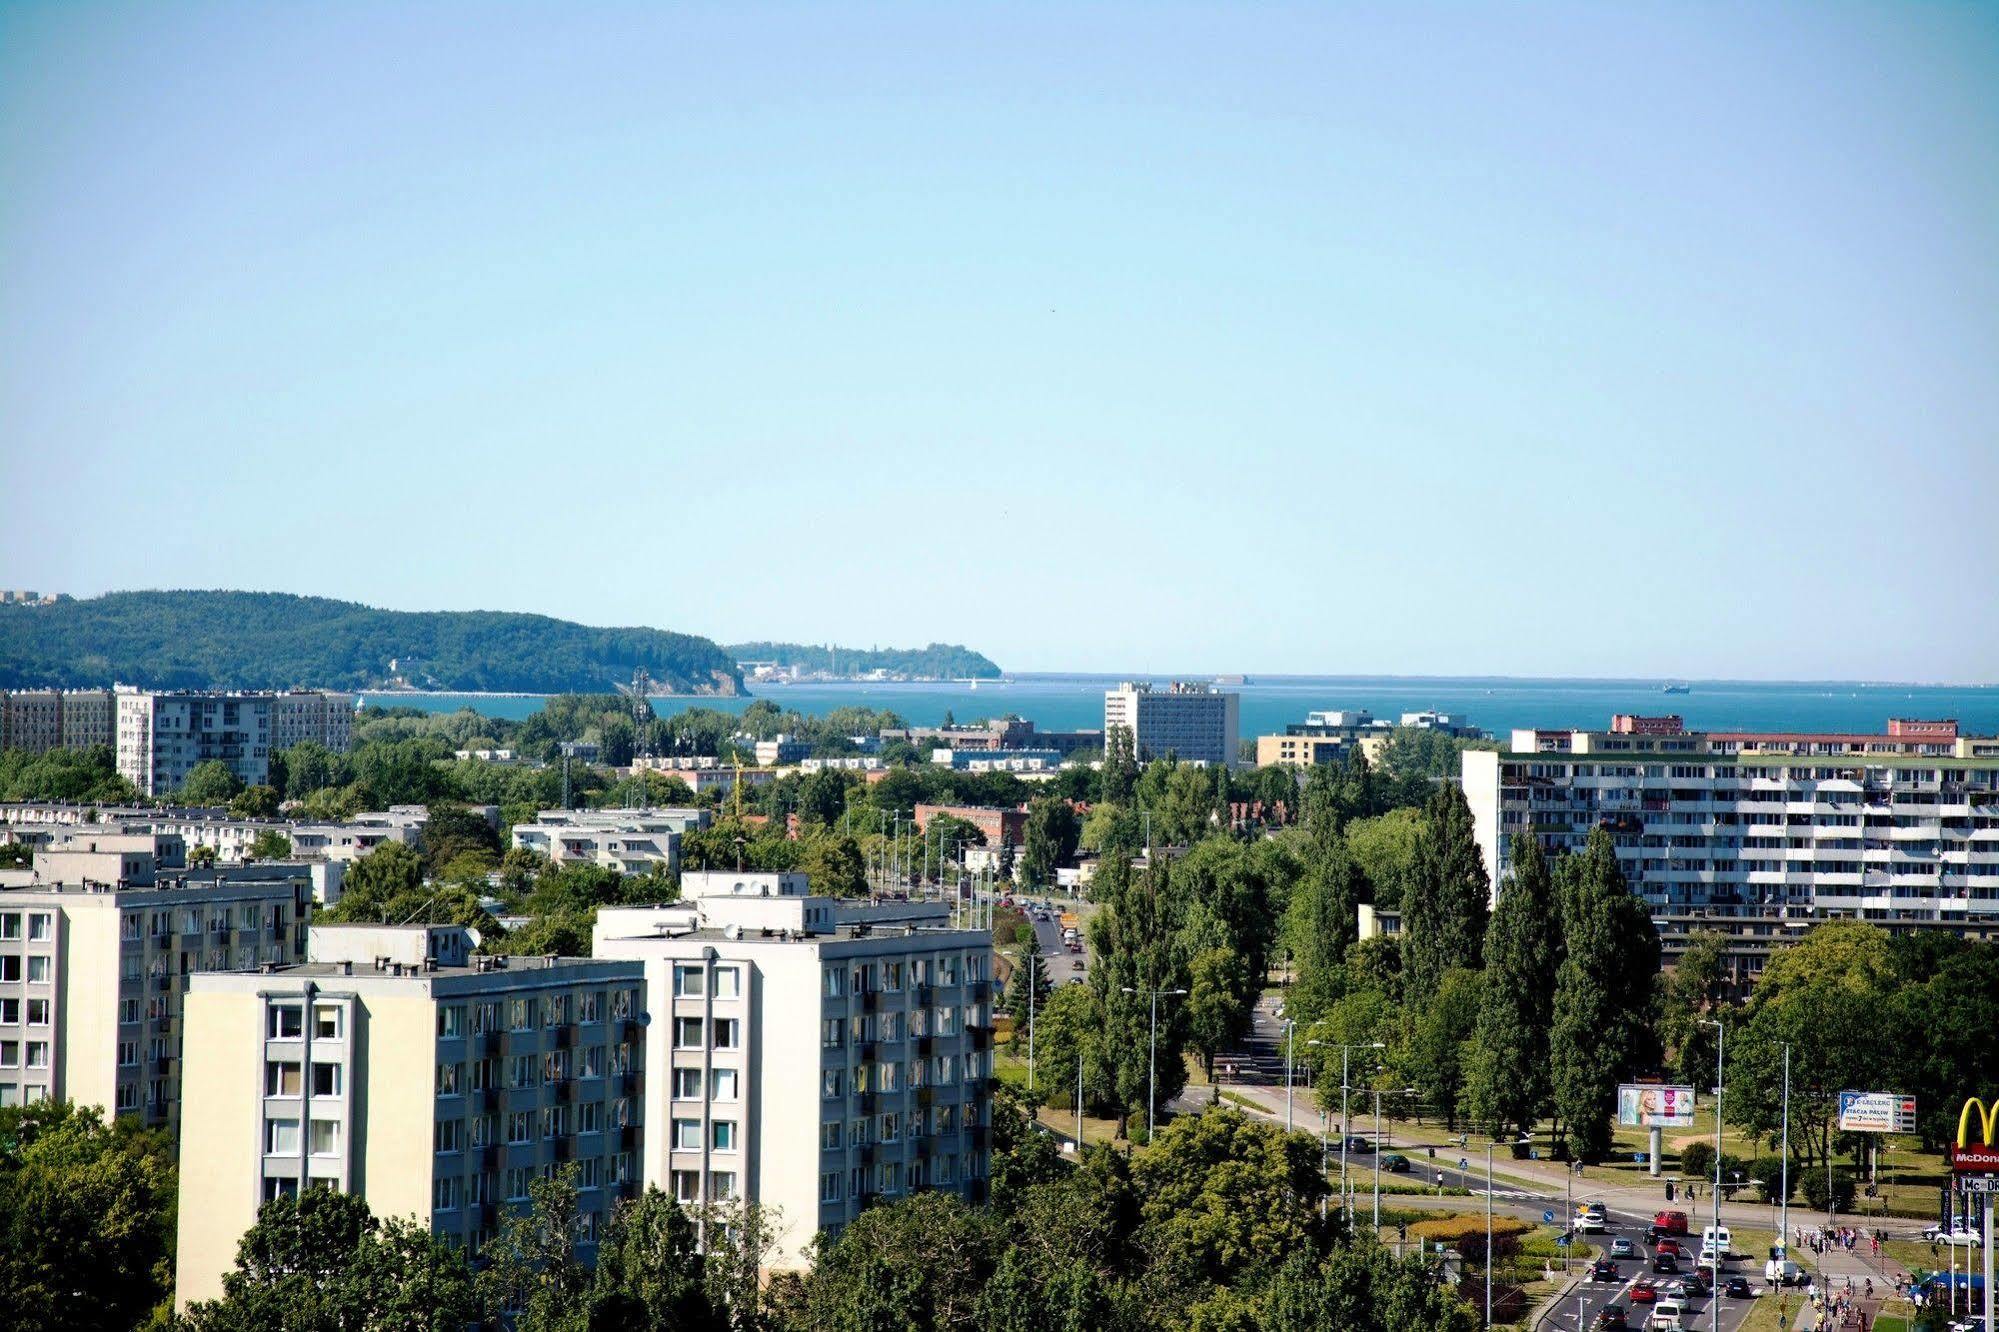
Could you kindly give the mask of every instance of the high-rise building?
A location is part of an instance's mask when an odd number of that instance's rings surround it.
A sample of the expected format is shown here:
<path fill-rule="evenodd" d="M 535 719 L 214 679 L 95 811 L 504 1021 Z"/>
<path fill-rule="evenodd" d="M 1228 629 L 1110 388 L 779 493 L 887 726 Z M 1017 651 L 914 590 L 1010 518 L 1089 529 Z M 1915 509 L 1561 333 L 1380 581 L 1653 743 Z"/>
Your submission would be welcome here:
<path fill-rule="evenodd" d="M 162 1125 L 177 1121 L 182 1080 L 183 996 L 195 973 L 295 962 L 302 956 L 305 924 L 312 909 L 312 880 L 305 866 L 277 863 L 194 872 L 174 867 L 180 839 L 128 834 L 81 835 L 38 852 L 33 869 L 0 871 L 0 1106 L 51 1099 L 76 1101 Z"/>
<path fill-rule="evenodd" d="M 505 1211 L 525 1209 L 531 1182 L 573 1166 L 580 1202 L 578 1238 L 586 1263 L 615 1202 L 636 1190 L 642 1137 L 644 1036 L 643 969 L 634 961 L 488 957 L 471 952 L 465 932 L 454 927 L 339 926 L 312 930 L 309 961 L 288 967 L 195 977 L 188 988 L 186 1103 L 182 1121 L 176 1302 L 216 1298 L 262 1202 L 318 1182 L 364 1198 L 376 1215 L 410 1217 L 475 1254 L 494 1234 Z"/>
<path fill-rule="evenodd" d="M 82 749 L 97 746 L 112 746 L 115 741 L 115 708 L 112 690 L 65 690 L 61 697 L 61 747 L 69 749 Z"/>
<path fill-rule="evenodd" d="M 772 1266 L 799 1267 L 806 1246 L 818 1232 L 836 1233 L 871 1201 L 928 1188 L 984 1197 L 990 1154 L 991 939 L 987 931 L 952 929 L 943 903 L 853 903 L 813 896 L 802 873 L 689 872 L 683 875 L 683 900 L 663 907 L 600 908 L 594 931 L 594 955 L 643 961 L 652 1023 L 647 1033 L 650 1084 L 645 1179 L 686 1203 L 739 1198 L 772 1209 L 780 1228 Z"/>
<path fill-rule="evenodd" d="M 1769 955 L 1821 920 L 1859 919 L 1899 932 L 1939 929 L 1981 938 L 1999 938 L 1999 738 L 1961 736 L 1953 722 L 1891 720 L 1885 733 L 1688 732 L 1677 717 L 1619 716 L 1608 731 L 1515 730 L 1504 752 L 1466 751 L 1461 764 L 1479 845 L 1497 890 L 1511 869 L 1511 839 L 1525 833 L 1554 853 L 1578 851 L 1597 827 L 1611 832 L 1626 882 L 1649 906 L 1671 964 L 1696 932 L 1715 931 L 1728 937 L 1733 979 L 1747 983 Z"/>
<path fill-rule="evenodd" d="M 1112 728 L 1123 728 L 1131 734 L 1140 759 L 1161 759 L 1171 754 L 1184 761 L 1233 766 L 1238 762 L 1239 695 L 1199 683 L 1177 682 L 1160 689 L 1147 682 L 1126 682 L 1105 693 L 1105 743 Z"/>
<path fill-rule="evenodd" d="M 167 796 L 178 790 L 196 765 L 213 760 L 226 764 L 246 786 L 268 782 L 270 754 L 310 738 L 339 753 L 351 747 L 352 695 L 304 691 L 275 694 L 265 692 L 149 691 L 120 686 L 115 691 L 115 744 L 118 769 L 145 796 Z"/>
<path fill-rule="evenodd" d="M 352 694 L 312 690 L 292 690 L 274 695 L 272 717 L 272 749 L 280 752 L 307 741 L 317 742 L 336 754 L 350 751 L 355 700 Z"/>
<path fill-rule="evenodd" d="M 512 846 L 538 852 L 554 864 L 593 864 L 631 874 L 645 873 L 656 867 L 678 869 L 680 839 L 684 832 L 708 826 L 711 811 L 698 808 L 627 809 L 540 811 L 535 822 L 515 825 L 511 832 Z"/>

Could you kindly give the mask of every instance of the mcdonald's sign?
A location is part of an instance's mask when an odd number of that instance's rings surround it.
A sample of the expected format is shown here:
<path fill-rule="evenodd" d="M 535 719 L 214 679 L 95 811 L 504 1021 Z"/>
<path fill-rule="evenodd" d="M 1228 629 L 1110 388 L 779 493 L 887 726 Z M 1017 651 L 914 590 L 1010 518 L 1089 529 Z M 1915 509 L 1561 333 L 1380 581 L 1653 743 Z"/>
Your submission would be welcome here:
<path fill-rule="evenodd" d="M 1951 1162 L 1954 1171 L 1965 1174 L 1999 1174 L 1999 1128 L 1999 1098 L 1988 1108 L 1979 1097 L 1967 1098 L 1961 1110 Z"/>

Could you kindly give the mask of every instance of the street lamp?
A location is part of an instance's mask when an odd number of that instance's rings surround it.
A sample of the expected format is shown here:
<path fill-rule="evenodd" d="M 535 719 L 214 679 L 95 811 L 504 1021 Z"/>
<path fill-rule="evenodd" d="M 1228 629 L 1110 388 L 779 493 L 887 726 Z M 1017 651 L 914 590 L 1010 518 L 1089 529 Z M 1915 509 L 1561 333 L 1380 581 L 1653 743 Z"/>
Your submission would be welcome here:
<path fill-rule="evenodd" d="M 1349 1056 L 1352 1049 L 1384 1050 L 1385 1044 L 1379 1041 L 1364 1043 L 1338 1043 L 1308 1040 L 1308 1046 L 1337 1045 L 1342 1052 L 1341 1103 L 1342 1118 L 1341 1187 L 1343 1214 L 1351 1227 L 1351 1209 L 1348 1190 L 1348 1141 L 1350 1130 L 1348 1107 L 1349 1079 Z M 1375 1144 L 1377 1158 L 1382 1148 L 1378 1140 Z"/>
<path fill-rule="evenodd" d="M 1714 1219 L 1711 1236 L 1714 1255 L 1711 1261 L 1711 1269 L 1719 1282 L 1722 1260 L 1720 1237 L 1721 1229 L 1719 1212 L 1722 1190 L 1723 1074 L 1723 1052 L 1725 1033 L 1723 1019 L 1701 1019 L 1701 1025 L 1715 1027 L 1717 1034 L 1717 1079 L 1715 1093 L 1715 1112 L 1716 1116 L 1714 1193 L 1712 1205 Z M 1719 1298 L 1711 1298 L 1711 1327 L 1718 1332 L 1720 1303 Z"/>
<path fill-rule="evenodd" d="M 1486 1165 L 1486 1233 L 1484 1322 L 1487 1329 L 1491 1327 L 1493 1236 L 1492 1228 L 1493 1206 L 1492 1151 L 1497 1142 L 1489 1142 L 1485 1147 Z M 1523 1132 L 1516 1141 L 1521 1146 L 1532 1142 L 1531 1135 Z M 1377 1141 L 1376 1147 L 1378 1155 L 1381 1146 Z"/>
<path fill-rule="evenodd" d="M 1186 989 L 1152 990 L 1148 991 L 1130 987 L 1121 987 L 1122 992 L 1132 994 L 1147 993 L 1150 997 L 1150 1008 L 1148 1094 L 1148 1145 L 1152 1140 L 1155 1129 L 1156 1073 L 1156 1035 L 1157 1001 L 1162 996 L 1182 996 L 1188 993 Z"/>
<path fill-rule="evenodd" d="M 1384 1091 L 1377 1086 L 1373 1091 L 1375 1128 L 1372 1213 L 1372 1223 L 1377 1236 L 1380 1228 L 1381 1146 L 1381 1098 Z M 1417 1094 L 1420 1089 L 1412 1086 L 1394 1090 L 1402 1096 Z"/>

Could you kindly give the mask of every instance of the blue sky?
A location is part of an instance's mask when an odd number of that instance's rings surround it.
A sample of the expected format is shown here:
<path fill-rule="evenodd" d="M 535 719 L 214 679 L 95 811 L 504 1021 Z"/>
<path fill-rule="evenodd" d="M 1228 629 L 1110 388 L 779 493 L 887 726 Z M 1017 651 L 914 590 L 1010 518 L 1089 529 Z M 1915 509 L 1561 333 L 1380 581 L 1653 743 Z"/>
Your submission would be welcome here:
<path fill-rule="evenodd" d="M 1012 668 L 1999 680 L 1999 5 L 788 5 L 0 6 L 0 441 L 12 493 L 0 526 L 0 584 L 89 593 L 134 586 L 239 586 L 313 592 L 403 608 L 504 608 L 737 637 L 975 643 Z"/>

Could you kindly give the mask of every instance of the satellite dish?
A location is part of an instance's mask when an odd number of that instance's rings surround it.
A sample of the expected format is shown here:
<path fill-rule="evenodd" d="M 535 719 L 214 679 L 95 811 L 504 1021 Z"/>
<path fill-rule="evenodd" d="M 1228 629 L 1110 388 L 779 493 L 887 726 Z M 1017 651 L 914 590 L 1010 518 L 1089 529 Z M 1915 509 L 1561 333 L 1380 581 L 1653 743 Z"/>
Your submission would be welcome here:
<path fill-rule="evenodd" d="M 732 941 L 740 939 L 741 935 L 741 925 L 732 923 L 725 927 L 724 933 L 726 938 Z"/>

